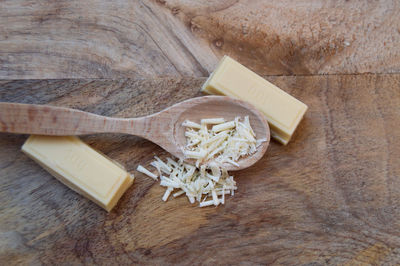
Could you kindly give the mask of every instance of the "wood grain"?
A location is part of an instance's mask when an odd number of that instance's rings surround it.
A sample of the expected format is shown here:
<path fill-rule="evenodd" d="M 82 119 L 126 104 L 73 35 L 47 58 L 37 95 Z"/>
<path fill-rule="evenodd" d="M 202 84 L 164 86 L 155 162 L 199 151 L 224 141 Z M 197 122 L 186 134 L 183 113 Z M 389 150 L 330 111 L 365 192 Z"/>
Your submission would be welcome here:
<path fill-rule="evenodd" d="M 295 1 L 291 0 L 257 1 L 224 0 L 220 1 L 157 0 L 141 0 L 133 1 L 121 0 L 111 1 L 91 0 L 83 2 L 62 0 L 56 1 L 9 0 L 0 2 L 0 78 L 6 79 L 83 78 L 135 78 L 171 75 L 205 77 L 210 73 L 223 55 L 228 54 L 263 75 L 369 73 L 400 73 L 400 21 L 399 16 L 400 6 L 397 0 L 387 0 L 370 3 L 365 1 Z"/>
<path fill-rule="evenodd" d="M 108 134 L 83 137 L 86 142 L 122 164 L 136 175 L 135 183 L 122 198 L 116 208 L 109 214 L 64 186 L 19 151 L 27 136 L 0 134 L 0 261 L 5 264 L 98 264 L 102 265 L 153 264 L 167 265 L 178 264 L 208 264 L 363 265 L 395 265 L 400 263 L 400 145 L 400 75 L 366 75 L 346 75 L 281 77 L 266 77 L 271 81 L 307 104 L 309 110 L 289 145 L 284 146 L 272 141 L 265 157 L 251 168 L 235 173 L 239 189 L 233 198 L 228 198 L 225 206 L 201 209 L 190 205 L 184 197 L 165 202 L 161 201 L 163 189 L 151 179 L 134 171 L 138 163 L 146 165 L 155 154 L 168 155 L 155 145 L 138 137 Z M 108 116 L 134 117 L 159 111 L 176 102 L 199 95 L 202 78 L 166 78 L 162 79 L 0 81 L 0 101 L 32 103 L 72 107 Z"/>

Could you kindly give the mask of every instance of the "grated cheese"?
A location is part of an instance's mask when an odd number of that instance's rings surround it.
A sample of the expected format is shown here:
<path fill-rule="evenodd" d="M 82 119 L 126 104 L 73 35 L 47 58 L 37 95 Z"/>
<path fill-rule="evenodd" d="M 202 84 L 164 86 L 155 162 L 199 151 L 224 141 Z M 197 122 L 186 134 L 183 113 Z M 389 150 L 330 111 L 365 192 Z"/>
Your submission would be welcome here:
<path fill-rule="evenodd" d="M 214 206 L 225 203 L 225 195 L 229 194 L 233 196 L 236 189 L 236 183 L 233 178 L 221 164 L 228 163 L 238 166 L 237 162 L 241 157 L 250 155 L 256 151 L 257 147 L 267 140 L 265 139 L 256 140 L 256 136 L 250 125 L 249 117 L 247 116 L 241 121 L 240 117 L 236 117 L 233 121 L 227 121 L 223 118 L 214 118 L 202 119 L 199 124 L 195 122 L 187 120 L 181 124 L 186 127 L 185 135 L 187 139 L 187 144 L 184 150 L 184 154 L 187 158 L 196 159 L 195 166 L 185 163 L 181 160 L 175 160 L 168 157 L 166 163 L 155 155 L 154 160 L 149 164 L 157 170 L 158 175 L 151 172 L 139 164 L 137 170 L 147 175 L 156 180 L 160 177 L 160 185 L 167 188 L 161 200 L 167 201 L 171 194 L 175 197 L 186 195 L 190 203 L 199 202 L 199 207 Z"/>
<path fill-rule="evenodd" d="M 162 199 L 163 201 L 167 201 L 168 198 L 170 194 L 173 189 L 172 187 L 168 187 L 168 189 L 166 190 L 164 195 Z"/>
<path fill-rule="evenodd" d="M 144 174 L 145 174 L 150 177 L 154 179 L 155 180 L 157 180 L 157 175 L 156 175 L 149 171 L 147 169 L 140 165 L 138 165 L 137 170 L 138 171 Z"/>
<path fill-rule="evenodd" d="M 166 163 L 156 156 L 155 160 L 150 163 L 150 165 L 157 169 L 165 171 L 159 175 L 161 181 L 159 185 L 166 187 L 166 190 L 162 198 L 163 201 L 167 201 L 171 194 L 175 197 L 185 194 L 188 198 L 190 203 L 199 202 L 200 207 L 210 206 L 212 205 L 217 206 L 225 202 L 225 194 L 231 194 L 233 190 L 237 190 L 236 183 L 226 170 L 221 169 L 215 164 L 211 164 L 208 166 L 203 165 L 197 168 L 195 166 L 168 158 Z M 158 177 L 140 165 L 137 170 L 153 178 L 153 175 Z M 213 200 L 206 201 L 206 197 L 211 197 Z"/>
<path fill-rule="evenodd" d="M 201 124 L 220 124 L 225 122 L 225 119 L 223 118 L 211 118 L 207 119 L 203 119 L 201 120 Z"/>
<path fill-rule="evenodd" d="M 212 131 L 214 132 L 218 132 L 230 129 L 235 127 L 235 121 L 232 121 L 228 122 L 216 125 L 212 127 Z"/>
<path fill-rule="evenodd" d="M 254 132 L 250 124 L 249 117 L 246 115 L 242 121 L 240 117 L 236 117 L 234 120 L 226 122 L 224 118 L 220 118 L 202 119 L 200 128 L 186 127 L 185 135 L 187 139 L 187 144 L 184 150 L 184 154 L 187 158 L 196 159 L 196 166 L 213 162 L 221 165 L 224 163 L 229 163 L 233 165 L 238 166 L 236 162 L 242 157 L 250 155 L 256 151 L 257 147 L 261 145 L 262 142 L 267 141 L 266 139 L 257 140 Z M 182 125 L 186 126 L 187 122 Z M 211 129 L 208 128 L 212 125 Z"/>
<path fill-rule="evenodd" d="M 200 125 L 194 122 L 187 120 L 185 121 L 184 121 L 182 125 L 186 127 L 188 127 L 200 129 L 201 127 Z"/>

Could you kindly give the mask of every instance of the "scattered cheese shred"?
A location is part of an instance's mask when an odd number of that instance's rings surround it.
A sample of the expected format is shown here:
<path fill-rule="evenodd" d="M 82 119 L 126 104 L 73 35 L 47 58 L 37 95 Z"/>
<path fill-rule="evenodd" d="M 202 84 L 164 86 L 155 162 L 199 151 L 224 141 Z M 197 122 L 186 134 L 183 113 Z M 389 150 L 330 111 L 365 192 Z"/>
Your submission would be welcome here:
<path fill-rule="evenodd" d="M 254 153 L 259 145 L 268 140 L 264 139 L 257 140 L 254 132 L 250 125 L 249 118 L 247 115 L 241 122 L 239 116 L 232 121 L 227 121 L 223 118 L 215 118 L 201 119 L 200 124 L 187 120 L 182 125 L 186 127 L 185 135 L 187 139 L 187 144 L 184 151 L 184 155 L 188 158 L 196 159 L 196 166 L 185 163 L 181 160 L 177 161 L 170 158 L 165 162 L 156 156 L 150 165 L 157 169 L 158 176 L 154 174 L 139 164 L 137 170 L 147 175 L 156 180 L 160 177 L 160 185 L 167 188 L 161 200 L 167 201 L 171 194 L 175 197 L 185 194 L 191 204 L 198 202 L 200 207 L 213 206 L 217 206 L 225 203 L 225 195 L 228 194 L 234 195 L 234 191 L 237 189 L 235 180 L 221 164 L 228 163 L 238 166 L 237 162 L 239 158 Z M 211 129 L 208 127 L 212 125 Z"/>
<path fill-rule="evenodd" d="M 157 169 L 158 173 L 162 172 L 159 176 L 161 181 L 159 185 L 166 187 L 166 190 L 162 198 L 163 201 L 167 201 L 172 192 L 173 198 L 185 194 L 191 203 L 199 202 L 199 206 L 202 207 L 213 205 L 217 206 L 225 202 L 225 194 L 231 194 L 233 190 L 237 189 L 233 176 L 229 176 L 228 172 L 220 169 L 216 164 L 212 164 L 208 167 L 202 165 L 199 169 L 192 165 L 179 161 L 168 158 L 166 163 L 156 156 L 155 160 L 150 163 L 150 165 Z M 139 165 L 137 170 L 157 180 L 157 176 L 140 165 Z M 208 197 L 212 197 L 212 200 L 206 201 L 204 200 Z"/>
<path fill-rule="evenodd" d="M 154 179 L 155 180 L 157 180 L 157 175 L 154 174 L 142 166 L 140 165 L 138 165 L 137 170 L 138 171 L 144 174 L 145 174 L 150 177 Z"/>

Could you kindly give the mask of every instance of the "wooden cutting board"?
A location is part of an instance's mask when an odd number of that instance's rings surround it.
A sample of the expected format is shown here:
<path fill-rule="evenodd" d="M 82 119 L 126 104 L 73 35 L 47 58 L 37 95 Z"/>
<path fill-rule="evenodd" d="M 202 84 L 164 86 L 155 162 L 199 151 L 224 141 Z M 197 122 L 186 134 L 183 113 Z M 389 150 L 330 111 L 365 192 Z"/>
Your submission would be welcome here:
<path fill-rule="evenodd" d="M 223 0 L 205 1 L 169 0 L 143 0 L 139 1 L 121 0 L 87 0 L 83 2 L 79 0 L 43 0 L 39 1 L 16 0 L 12 1 L 0 1 L 0 61 L 0 79 L 106 78 L 151 77 L 163 75 L 204 77 L 213 71 L 220 58 L 226 54 L 237 60 L 257 73 L 264 75 L 354 74 L 359 73 L 400 73 L 400 6 L 396 0 L 367 1 L 328 1 L 324 0 L 302 1 L 284 1 L 280 0 L 256 1 Z"/>
<path fill-rule="evenodd" d="M 164 189 L 151 179 L 135 171 L 137 164 L 148 165 L 154 155 L 168 156 L 160 147 L 137 137 L 121 135 L 94 135 L 82 137 L 86 142 L 122 164 L 137 177 L 135 182 L 111 213 L 107 213 L 93 203 L 64 186 L 21 152 L 20 148 L 27 136 L 0 133 L 0 260 L 2 265 L 23 264 L 102 264 L 106 265 L 127 264 L 283 264 L 287 265 L 312 264 L 384 264 L 391 265 L 400 263 L 400 118 L 400 75 L 367 75 L 353 75 L 266 77 L 271 81 L 307 104 L 310 108 L 290 144 L 283 146 L 273 141 L 265 157 L 249 169 L 234 173 L 239 187 L 234 197 L 228 198 L 225 206 L 202 208 L 192 205 L 183 197 L 165 202 L 161 200 Z M 76 108 L 104 115 L 123 117 L 131 117 L 153 113 L 185 99 L 201 95 L 198 91 L 205 78 L 146 79 L 142 80 L 54 80 L 0 81 L 0 101 L 46 104 Z"/>

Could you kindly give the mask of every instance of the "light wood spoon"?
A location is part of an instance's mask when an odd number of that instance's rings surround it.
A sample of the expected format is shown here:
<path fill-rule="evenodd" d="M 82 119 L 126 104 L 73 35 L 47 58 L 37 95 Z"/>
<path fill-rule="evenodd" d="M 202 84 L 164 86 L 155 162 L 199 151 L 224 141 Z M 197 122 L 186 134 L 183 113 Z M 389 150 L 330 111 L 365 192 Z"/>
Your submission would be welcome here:
<path fill-rule="evenodd" d="M 135 118 L 121 118 L 107 117 L 68 108 L 41 105 L 10 103 L 0 103 L 0 131 L 12 133 L 47 135 L 81 135 L 99 133 L 119 133 L 130 134 L 142 137 L 155 143 L 178 158 L 184 159 L 183 150 L 187 140 L 184 135 L 185 129 L 181 123 L 188 119 L 195 122 L 199 122 L 204 118 L 222 117 L 228 120 L 232 120 L 237 116 L 249 116 L 252 127 L 256 134 L 257 139 L 268 139 L 262 143 L 254 154 L 243 158 L 238 161 L 239 167 L 229 164 L 223 165 L 229 170 L 238 170 L 249 167 L 263 156 L 269 144 L 270 132 L 268 124 L 264 116 L 252 106 L 242 101 L 223 96 L 205 96 L 191 99 L 178 103 L 160 112 L 147 116 Z"/>

